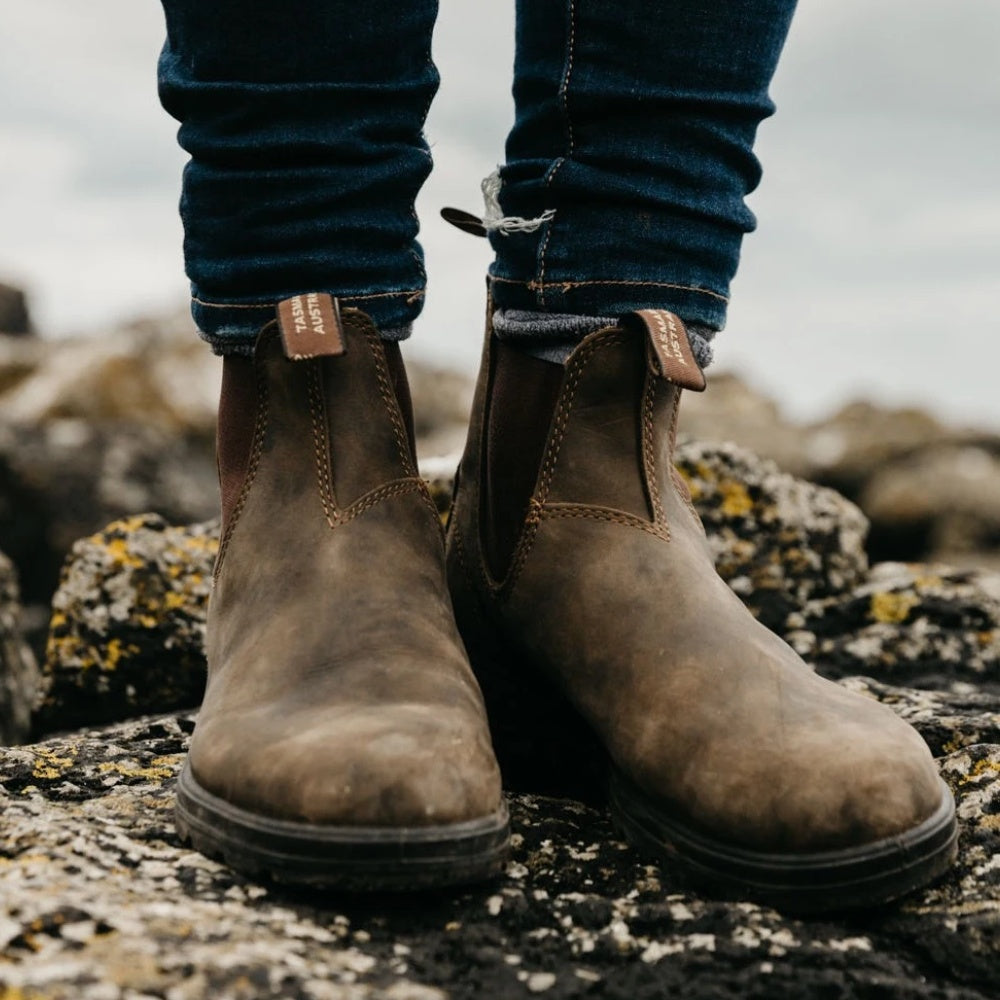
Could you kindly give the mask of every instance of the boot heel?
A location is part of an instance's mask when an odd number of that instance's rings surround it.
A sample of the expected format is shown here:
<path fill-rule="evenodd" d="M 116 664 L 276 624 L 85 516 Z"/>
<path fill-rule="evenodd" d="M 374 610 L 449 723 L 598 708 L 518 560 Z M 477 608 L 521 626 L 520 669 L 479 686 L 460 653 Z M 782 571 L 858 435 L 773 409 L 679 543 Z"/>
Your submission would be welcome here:
<path fill-rule="evenodd" d="M 486 703 L 493 742 L 506 790 L 569 798 L 597 805 L 607 802 L 607 757 L 593 733 L 565 697 L 524 651 L 504 637 L 487 617 L 478 598 L 466 588 L 453 588 L 453 600 L 457 624 Z"/>

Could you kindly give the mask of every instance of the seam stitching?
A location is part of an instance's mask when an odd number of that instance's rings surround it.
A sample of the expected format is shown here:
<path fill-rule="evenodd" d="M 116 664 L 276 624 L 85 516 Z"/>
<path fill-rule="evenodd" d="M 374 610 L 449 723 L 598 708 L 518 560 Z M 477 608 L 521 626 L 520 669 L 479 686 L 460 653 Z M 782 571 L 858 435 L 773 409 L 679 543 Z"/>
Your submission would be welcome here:
<path fill-rule="evenodd" d="M 545 178 L 545 189 L 549 192 L 555 177 L 568 158 L 572 157 L 575 149 L 575 138 L 568 103 L 568 88 L 574 70 L 576 30 L 576 11 L 575 0 L 569 0 L 568 15 L 568 37 L 566 66 L 559 89 L 560 110 L 563 123 L 566 142 L 566 155 L 558 158 Z M 545 309 L 545 289 L 553 285 L 545 283 L 546 257 L 554 226 L 554 220 L 550 220 L 547 225 L 544 239 L 539 250 L 539 263 L 538 280 L 532 288 L 538 292 L 538 300 L 540 308 Z"/>
<path fill-rule="evenodd" d="M 729 302 L 728 296 L 700 287 L 667 282 L 609 279 L 598 279 L 578 281 L 548 282 L 537 280 L 525 281 L 490 275 L 489 280 L 495 283 L 502 283 L 523 286 L 532 291 L 542 291 L 546 288 L 559 288 L 565 292 L 578 287 L 598 285 L 603 286 L 611 285 L 616 286 L 655 287 L 694 292 L 706 295 L 725 303 Z"/>
<path fill-rule="evenodd" d="M 653 433 L 654 423 L 653 419 L 654 403 L 658 387 L 658 379 L 654 380 L 648 371 L 645 376 L 643 407 L 643 453 L 645 458 L 647 486 L 653 508 L 654 522 L 668 530 L 657 478 L 656 458 L 653 446 Z"/>
<path fill-rule="evenodd" d="M 250 459 L 240 494 L 231 516 L 225 533 L 220 542 L 212 578 L 217 579 L 232 535 L 245 507 L 250 491 L 258 470 L 263 449 L 263 440 L 269 417 L 269 401 L 266 382 L 260 362 L 255 359 L 256 379 L 258 394 L 257 410 Z"/>
<path fill-rule="evenodd" d="M 347 294 L 335 296 L 342 302 L 364 301 L 389 297 L 408 296 L 410 300 L 425 296 L 425 289 L 411 289 L 407 290 L 388 292 L 364 294 Z M 278 302 L 246 303 L 223 303 L 209 302 L 193 296 L 190 301 L 207 308 L 226 309 L 261 310 L 272 309 L 277 306 Z"/>
<path fill-rule="evenodd" d="M 365 336 L 375 364 L 377 383 L 392 424 L 395 441 L 404 472 L 418 484 L 422 500 L 432 511 L 436 523 L 440 528 L 440 515 L 426 484 L 421 477 L 410 453 L 408 436 L 403 422 L 398 401 L 392 388 L 380 337 L 371 326 L 349 319 L 344 325 Z"/>
<path fill-rule="evenodd" d="M 665 525 L 650 522 L 623 511 L 586 505 L 560 504 L 548 504 L 540 507 L 539 516 L 541 520 L 575 518 L 589 519 L 618 524 L 638 529 L 667 541 L 670 536 Z"/>
<path fill-rule="evenodd" d="M 363 325 L 349 319 L 345 325 L 355 332 L 364 335 L 373 358 L 379 390 L 391 421 L 398 453 L 404 469 L 410 475 L 416 474 L 409 452 L 405 429 L 402 424 L 398 403 L 391 386 L 379 336 L 368 323 Z"/>
<path fill-rule="evenodd" d="M 507 595 L 513 589 L 533 546 L 541 518 L 541 511 L 548 497 L 570 413 L 585 365 L 596 352 L 623 342 L 626 336 L 623 330 L 613 329 L 606 333 L 598 336 L 570 360 L 571 368 L 553 424 L 552 440 L 547 449 L 541 471 L 538 492 L 529 499 L 529 505 L 522 534 L 506 579 L 500 586 L 490 589 L 503 590 Z"/>
<path fill-rule="evenodd" d="M 325 416 L 323 405 L 322 385 L 320 381 L 318 367 L 313 363 L 310 367 L 307 380 L 317 473 L 317 485 L 326 521 L 331 528 L 339 518 L 331 481 L 329 438 L 327 433 Z"/>
<path fill-rule="evenodd" d="M 413 492 L 420 492 L 426 488 L 422 480 L 418 478 L 408 478 L 388 483 L 371 491 L 363 496 L 343 512 L 333 527 L 343 525 L 354 519 L 379 503 L 387 499 Z"/>
<path fill-rule="evenodd" d="M 699 525 L 702 523 L 689 492 L 687 485 L 673 461 L 675 452 L 677 431 L 679 416 L 679 410 L 682 394 L 681 389 L 676 389 L 674 395 L 671 418 L 669 428 L 669 466 L 672 480 L 675 490 L 684 504 L 694 517 Z"/>

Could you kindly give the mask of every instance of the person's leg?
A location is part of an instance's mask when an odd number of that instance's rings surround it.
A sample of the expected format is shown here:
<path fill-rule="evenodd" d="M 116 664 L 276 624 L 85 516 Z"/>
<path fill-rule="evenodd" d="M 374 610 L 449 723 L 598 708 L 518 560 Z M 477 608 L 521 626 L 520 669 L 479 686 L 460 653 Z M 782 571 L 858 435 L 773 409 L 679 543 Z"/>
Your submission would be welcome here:
<path fill-rule="evenodd" d="M 196 847 L 251 873 L 264 872 L 286 881 L 359 889 L 402 889 L 476 880 L 496 873 L 506 851 L 508 823 L 481 697 L 455 626 L 446 583 L 439 514 L 415 466 L 409 398 L 397 339 L 419 310 L 424 283 L 412 201 L 431 164 L 421 128 L 437 80 L 429 55 L 436 0 L 321 1 L 289 6 L 269 0 L 164 0 L 168 31 L 160 78 L 163 103 L 181 122 L 180 141 L 191 154 L 182 201 L 187 268 L 194 285 L 194 315 L 203 334 L 225 356 L 217 436 L 223 523 L 207 626 L 208 685 L 177 796 L 177 827 Z"/>
<path fill-rule="evenodd" d="M 668 308 L 698 330 L 694 347 L 701 360 L 710 357 L 706 342 L 724 323 L 731 279 L 736 271 L 742 238 L 755 224 L 743 198 L 760 182 L 760 167 L 751 149 L 759 122 L 774 111 L 767 92 L 793 13 L 796 0 L 726 0 L 708 5 L 698 0 L 622 4 L 607 0 L 534 0 L 517 4 L 516 122 L 508 140 L 499 201 L 503 216 L 547 220 L 531 232 L 491 232 L 497 260 L 492 269 L 494 302 L 499 310 L 615 317 L 637 308 Z M 504 336 L 530 335 L 541 328 L 516 315 L 499 326 Z"/>
<path fill-rule="evenodd" d="M 783 641 L 760 625 L 715 572 L 710 547 L 672 460 L 682 390 L 703 390 L 706 336 L 721 325 L 742 236 L 754 221 L 742 201 L 760 175 L 751 147 L 757 123 L 771 110 L 766 91 L 792 12 L 793 0 L 642 0 L 521 0 L 518 6 L 517 115 L 497 211 L 485 219 L 498 254 L 491 278 L 497 336 L 489 335 L 449 533 L 449 578 L 460 628 L 494 713 L 493 725 L 508 780 L 515 776 L 506 738 L 531 723 L 553 756 L 575 765 L 594 742 L 610 775 L 611 809 L 629 838 L 732 892 L 803 910 L 861 905 L 892 898 L 931 879 L 948 865 L 955 849 L 954 803 L 919 735 L 884 707 L 816 676 Z M 559 717 L 581 742 L 545 739 Z M 519 777 L 538 778 L 538 747 Z"/>
<path fill-rule="evenodd" d="M 159 89 L 164 108 L 181 122 L 179 141 L 192 158 L 185 171 L 181 207 L 184 225 L 186 270 L 192 282 L 193 312 L 200 330 L 221 353 L 250 350 L 260 325 L 273 316 L 275 303 L 300 292 L 325 291 L 366 311 L 387 338 L 399 339 L 420 310 L 426 284 L 413 201 L 432 164 L 422 128 L 439 80 L 430 53 L 438 0 L 373 0 L 360 6 L 337 0 L 289 6 L 267 0 L 164 1 L 168 38 L 159 63 Z"/>

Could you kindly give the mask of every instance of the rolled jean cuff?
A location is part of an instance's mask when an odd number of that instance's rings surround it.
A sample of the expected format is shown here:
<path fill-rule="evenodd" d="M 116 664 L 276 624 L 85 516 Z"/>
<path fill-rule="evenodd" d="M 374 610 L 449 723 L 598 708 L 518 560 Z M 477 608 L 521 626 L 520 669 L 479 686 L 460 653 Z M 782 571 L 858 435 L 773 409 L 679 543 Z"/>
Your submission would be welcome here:
<path fill-rule="evenodd" d="M 709 289 L 666 281 L 621 279 L 584 279 L 568 281 L 517 280 L 490 273 L 489 281 L 493 302 L 497 308 L 583 315 L 618 316 L 640 309 L 667 309 L 681 317 L 687 323 L 721 331 L 725 324 L 728 298 Z"/>
<path fill-rule="evenodd" d="M 194 294 L 191 301 L 191 313 L 201 338 L 208 343 L 217 354 L 251 353 L 258 334 L 264 325 L 275 318 L 278 300 L 262 302 L 213 302 Z M 370 317 L 384 339 L 397 341 L 406 339 L 410 334 L 413 322 L 421 311 L 424 295 L 424 289 L 405 290 L 356 294 L 335 294 L 342 307 L 361 309 Z M 289 296 L 300 293 L 291 291 Z"/>

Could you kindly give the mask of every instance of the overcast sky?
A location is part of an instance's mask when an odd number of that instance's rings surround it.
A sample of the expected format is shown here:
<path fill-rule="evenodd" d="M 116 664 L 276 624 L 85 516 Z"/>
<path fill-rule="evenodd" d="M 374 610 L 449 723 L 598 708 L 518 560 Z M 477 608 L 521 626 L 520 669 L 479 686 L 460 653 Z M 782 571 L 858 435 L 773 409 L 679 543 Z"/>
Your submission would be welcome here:
<path fill-rule="evenodd" d="M 765 170 L 763 186 L 751 201 L 761 226 L 746 241 L 728 326 L 717 342 L 720 367 L 742 370 L 800 415 L 817 414 L 855 395 L 928 405 L 955 418 L 1000 425 L 1000 313 L 1000 4 L 995 0 L 803 0 L 773 90 L 779 114 L 762 126 L 758 148 Z M 40 325 L 53 334 L 97 328 L 126 316 L 174 306 L 186 297 L 176 207 L 183 156 L 174 143 L 175 123 L 158 108 L 154 67 L 163 32 L 160 4 L 150 0 L 33 0 L 6 7 L 0 22 L 0 278 L 28 285 Z M 443 203 L 479 211 L 478 181 L 498 163 L 512 115 L 509 91 L 514 2 L 444 0 L 434 48 L 444 81 L 427 129 L 438 165 L 419 202 L 432 285 L 412 350 L 471 369 L 479 354 L 487 248 L 436 218 Z"/>

